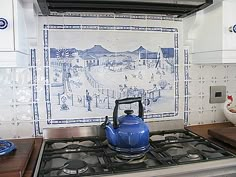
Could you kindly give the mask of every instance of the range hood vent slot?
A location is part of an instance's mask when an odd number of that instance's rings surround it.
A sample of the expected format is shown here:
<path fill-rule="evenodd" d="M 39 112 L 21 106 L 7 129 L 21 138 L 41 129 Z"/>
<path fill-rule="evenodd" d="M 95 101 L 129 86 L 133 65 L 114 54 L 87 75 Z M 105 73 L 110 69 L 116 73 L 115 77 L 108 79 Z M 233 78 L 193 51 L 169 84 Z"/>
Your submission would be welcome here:
<path fill-rule="evenodd" d="M 49 15 L 53 12 L 103 12 L 126 13 L 135 13 L 152 14 L 156 14 L 171 15 L 175 17 L 182 18 L 205 8 L 213 3 L 213 0 L 37 0 L 40 8 L 43 15 Z"/>

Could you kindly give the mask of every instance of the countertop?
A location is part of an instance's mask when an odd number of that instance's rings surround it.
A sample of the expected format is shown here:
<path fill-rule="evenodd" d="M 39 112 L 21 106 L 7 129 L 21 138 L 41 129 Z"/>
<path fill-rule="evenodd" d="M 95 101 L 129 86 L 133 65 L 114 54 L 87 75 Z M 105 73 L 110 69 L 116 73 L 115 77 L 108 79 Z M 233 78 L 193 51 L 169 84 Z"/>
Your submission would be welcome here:
<path fill-rule="evenodd" d="M 33 175 L 35 166 L 37 162 L 39 152 L 40 152 L 41 145 L 42 143 L 42 139 L 43 141 L 42 137 L 38 137 L 40 138 L 35 138 L 35 142 L 33 151 L 28 163 L 28 164 L 23 177 L 32 177 Z"/>
<path fill-rule="evenodd" d="M 16 150 L 6 155 L 1 156 L 0 159 L 0 177 L 22 177 L 22 173 L 23 175 L 25 171 L 30 158 L 33 150 L 34 148 L 34 139 L 13 139 L 9 141 L 15 144 L 16 148 Z"/>
<path fill-rule="evenodd" d="M 191 126 L 185 128 L 207 139 L 217 144 L 218 145 L 223 147 L 232 152 L 236 153 L 236 148 L 235 148 L 232 146 L 222 142 L 223 141 L 220 141 L 214 138 L 209 135 L 208 134 L 208 129 L 217 128 L 233 127 L 234 125 L 232 123 L 228 122 L 224 123 L 220 123 L 210 124 L 203 125 Z"/>

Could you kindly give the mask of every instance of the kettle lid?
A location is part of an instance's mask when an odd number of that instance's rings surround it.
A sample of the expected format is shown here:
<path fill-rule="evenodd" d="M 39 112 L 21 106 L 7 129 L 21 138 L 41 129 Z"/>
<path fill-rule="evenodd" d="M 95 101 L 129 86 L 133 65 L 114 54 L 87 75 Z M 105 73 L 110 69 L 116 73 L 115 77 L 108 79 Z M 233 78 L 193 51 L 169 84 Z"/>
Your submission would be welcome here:
<path fill-rule="evenodd" d="M 124 113 L 127 113 L 125 114 L 130 115 L 134 113 L 134 111 L 132 110 L 125 110 Z"/>
<path fill-rule="evenodd" d="M 131 110 L 126 110 L 123 112 L 127 114 L 123 116 L 121 116 L 119 120 L 120 124 L 132 125 L 133 124 L 138 124 L 142 122 L 143 122 L 141 118 L 135 115 L 133 115 L 131 114 L 135 111 Z"/>

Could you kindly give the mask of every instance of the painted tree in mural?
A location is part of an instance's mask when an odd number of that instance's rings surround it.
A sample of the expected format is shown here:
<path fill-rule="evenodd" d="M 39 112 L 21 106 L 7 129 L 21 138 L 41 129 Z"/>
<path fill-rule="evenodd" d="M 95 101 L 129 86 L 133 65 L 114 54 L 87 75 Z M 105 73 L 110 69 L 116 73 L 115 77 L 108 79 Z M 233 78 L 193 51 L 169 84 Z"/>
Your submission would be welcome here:
<path fill-rule="evenodd" d="M 57 54 L 56 52 L 58 62 L 61 64 L 62 70 L 62 78 L 63 90 L 63 94 L 69 92 L 73 91 L 71 89 L 69 78 L 70 80 L 71 76 L 71 59 L 69 57 L 69 51 L 66 49 L 61 49 L 57 50 Z"/>
<path fill-rule="evenodd" d="M 57 64 L 60 69 L 61 73 L 62 72 L 61 76 L 61 80 L 63 87 L 63 92 L 59 97 L 61 104 L 61 110 L 68 110 L 69 108 L 66 102 L 67 102 L 68 96 L 69 98 L 72 92 L 70 81 L 71 75 L 72 64 L 71 63 L 72 59 L 69 55 L 69 53 L 68 49 L 58 49 L 56 53 L 57 60 L 58 62 Z"/>

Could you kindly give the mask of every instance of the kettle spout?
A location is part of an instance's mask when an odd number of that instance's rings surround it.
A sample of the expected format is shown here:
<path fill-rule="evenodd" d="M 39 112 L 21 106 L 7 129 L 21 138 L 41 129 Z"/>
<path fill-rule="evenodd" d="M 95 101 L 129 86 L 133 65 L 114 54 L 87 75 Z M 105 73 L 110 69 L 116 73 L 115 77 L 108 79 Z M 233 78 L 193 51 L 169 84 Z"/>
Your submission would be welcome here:
<path fill-rule="evenodd" d="M 103 126 L 104 130 L 105 128 L 106 137 L 110 145 L 115 146 L 117 145 L 117 135 L 116 131 L 113 127 L 111 123 L 109 121 L 107 115 L 105 118 L 105 121 L 102 126 Z"/>

